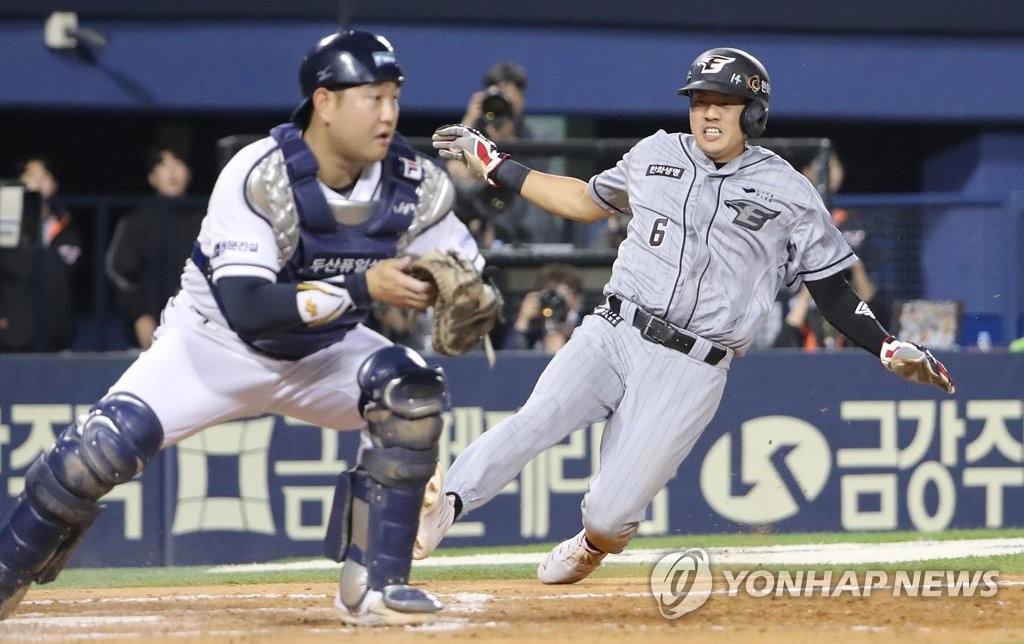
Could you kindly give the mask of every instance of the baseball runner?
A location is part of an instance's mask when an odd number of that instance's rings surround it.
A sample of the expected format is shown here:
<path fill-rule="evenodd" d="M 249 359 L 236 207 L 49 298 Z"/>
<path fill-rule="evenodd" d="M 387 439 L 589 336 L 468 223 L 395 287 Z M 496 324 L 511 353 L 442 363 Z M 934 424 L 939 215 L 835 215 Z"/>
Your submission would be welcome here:
<path fill-rule="evenodd" d="M 444 484 L 440 469 L 427 488 L 414 557 L 428 557 L 457 518 L 489 501 L 536 455 L 590 422 L 606 421 L 600 452 L 600 467 L 582 501 L 583 531 L 555 547 L 538 568 L 539 581 L 550 584 L 574 583 L 588 576 L 608 553 L 620 553 L 636 533 L 647 505 L 672 477 L 716 412 L 733 359 L 745 353 L 781 286 L 794 289 L 805 283 L 828 320 L 860 346 L 880 358 L 883 366 L 912 381 L 936 385 L 950 394 L 955 389 L 944 367 L 925 348 L 901 341 L 886 332 L 840 274 L 857 260 L 809 181 L 772 151 L 748 145 L 747 139 L 763 134 L 768 116 L 770 84 L 766 70 L 752 55 L 736 49 L 718 48 L 702 53 L 690 66 L 686 84 L 676 92 L 690 97 L 690 135 L 660 131 L 638 142 L 614 167 L 584 181 L 536 172 L 511 160 L 480 133 L 462 125 L 441 126 L 434 135 L 434 145 L 444 158 L 458 158 L 490 182 L 512 189 L 543 208 L 568 219 L 589 222 L 620 213 L 633 215 L 600 304 L 549 363 L 521 411 L 481 435 L 454 462 Z"/>
<path fill-rule="evenodd" d="M 28 470 L 24 492 L 0 527 L 0 620 L 12 613 L 32 582 L 53 581 L 100 511 L 99 500 L 116 485 L 134 477 L 162 449 L 215 424 L 272 412 L 336 430 L 363 429 L 357 467 L 339 475 L 324 551 L 343 564 L 335 602 L 346 622 L 356 624 L 398 624 L 428 621 L 441 606 L 433 596 L 407 584 L 423 488 L 435 470 L 442 412 L 448 403 L 446 377 L 411 350 L 394 346 L 361 324 L 374 301 L 418 310 L 430 306 L 439 287 L 408 274 L 413 255 L 455 255 L 479 270 L 484 263 L 469 232 L 451 210 L 453 187 L 436 163 L 416 154 L 396 132 L 402 72 L 389 41 L 370 33 L 351 31 L 324 37 L 306 56 L 298 73 L 303 99 L 290 121 L 237 153 L 218 177 L 192 256 L 185 262 L 180 292 L 168 301 L 152 347 L 140 355 L 88 414 L 78 419 Z"/>

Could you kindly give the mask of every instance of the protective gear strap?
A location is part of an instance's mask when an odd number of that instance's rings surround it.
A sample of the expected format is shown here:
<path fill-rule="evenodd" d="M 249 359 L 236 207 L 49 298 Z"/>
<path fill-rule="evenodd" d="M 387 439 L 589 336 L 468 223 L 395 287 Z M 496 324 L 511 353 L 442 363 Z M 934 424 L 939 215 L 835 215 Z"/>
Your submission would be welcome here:
<path fill-rule="evenodd" d="M 889 334 L 877 321 L 870 309 L 853 290 L 841 272 L 822 279 L 804 282 L 819 309 L 827 321 L 856 344 L 873 355 L 878 355 L 884 341 Z"/>

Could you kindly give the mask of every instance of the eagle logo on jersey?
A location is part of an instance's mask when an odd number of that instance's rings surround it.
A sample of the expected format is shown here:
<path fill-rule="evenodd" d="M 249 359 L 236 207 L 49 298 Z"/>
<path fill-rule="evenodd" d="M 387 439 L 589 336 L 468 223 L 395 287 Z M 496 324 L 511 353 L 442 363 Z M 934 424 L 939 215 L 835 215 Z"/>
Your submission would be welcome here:
<path fill-rule="evenodd" d="M 777 217 L 782 212 L 778 210 L 772 210 L 761 204 L 747 199 L 728 200 L 724 204 L 736 212 L 736 216 L 733 220 L 733 223 L 753 231 L 758 231 L 764 226 L 766 222 Z"/>

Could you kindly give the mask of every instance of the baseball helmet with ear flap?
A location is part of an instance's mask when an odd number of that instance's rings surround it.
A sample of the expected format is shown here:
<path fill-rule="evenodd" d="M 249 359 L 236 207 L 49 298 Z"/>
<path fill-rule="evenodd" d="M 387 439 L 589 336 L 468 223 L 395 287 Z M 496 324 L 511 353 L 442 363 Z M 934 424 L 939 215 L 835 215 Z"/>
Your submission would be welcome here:
<path fill-rule="evenodd" d="M 748 53 L 734 48 L 714 48 L 699 55 L 691 65 L 688 72 L 686 85 L 676 91 L 677 94 L 690 96 L 692 91 L 697 90 L 713 91 L 742 97 L 748 102 L 740 116 L 741 128 L 750 137 L 760 136 L 764 132 L 768 116 L 771 86 L 766 69 L 757 59 Z"/>

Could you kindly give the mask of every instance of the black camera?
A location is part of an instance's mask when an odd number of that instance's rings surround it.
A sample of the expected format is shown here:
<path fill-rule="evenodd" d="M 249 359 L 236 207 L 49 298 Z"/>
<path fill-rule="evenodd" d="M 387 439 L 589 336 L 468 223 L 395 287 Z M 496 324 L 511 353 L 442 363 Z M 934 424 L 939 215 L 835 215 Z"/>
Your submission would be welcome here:
<path fill-rule="evenodd" d="M 512 104 L 507 95 L 496 85 L 492 85 L 486 88 L 481 104 L 482 117 L 485 122 L 490 124 L 499 125 L 506 119 L 512 116 Z"/>
<path fill-rule="evenodd" d="M 554 289 L 549 288 L 541 291 L 539 295 L 541 313 L 548 327 L 564 325 L 567 320 L 568 314 L 568 307 L 564 298 Z"/>

